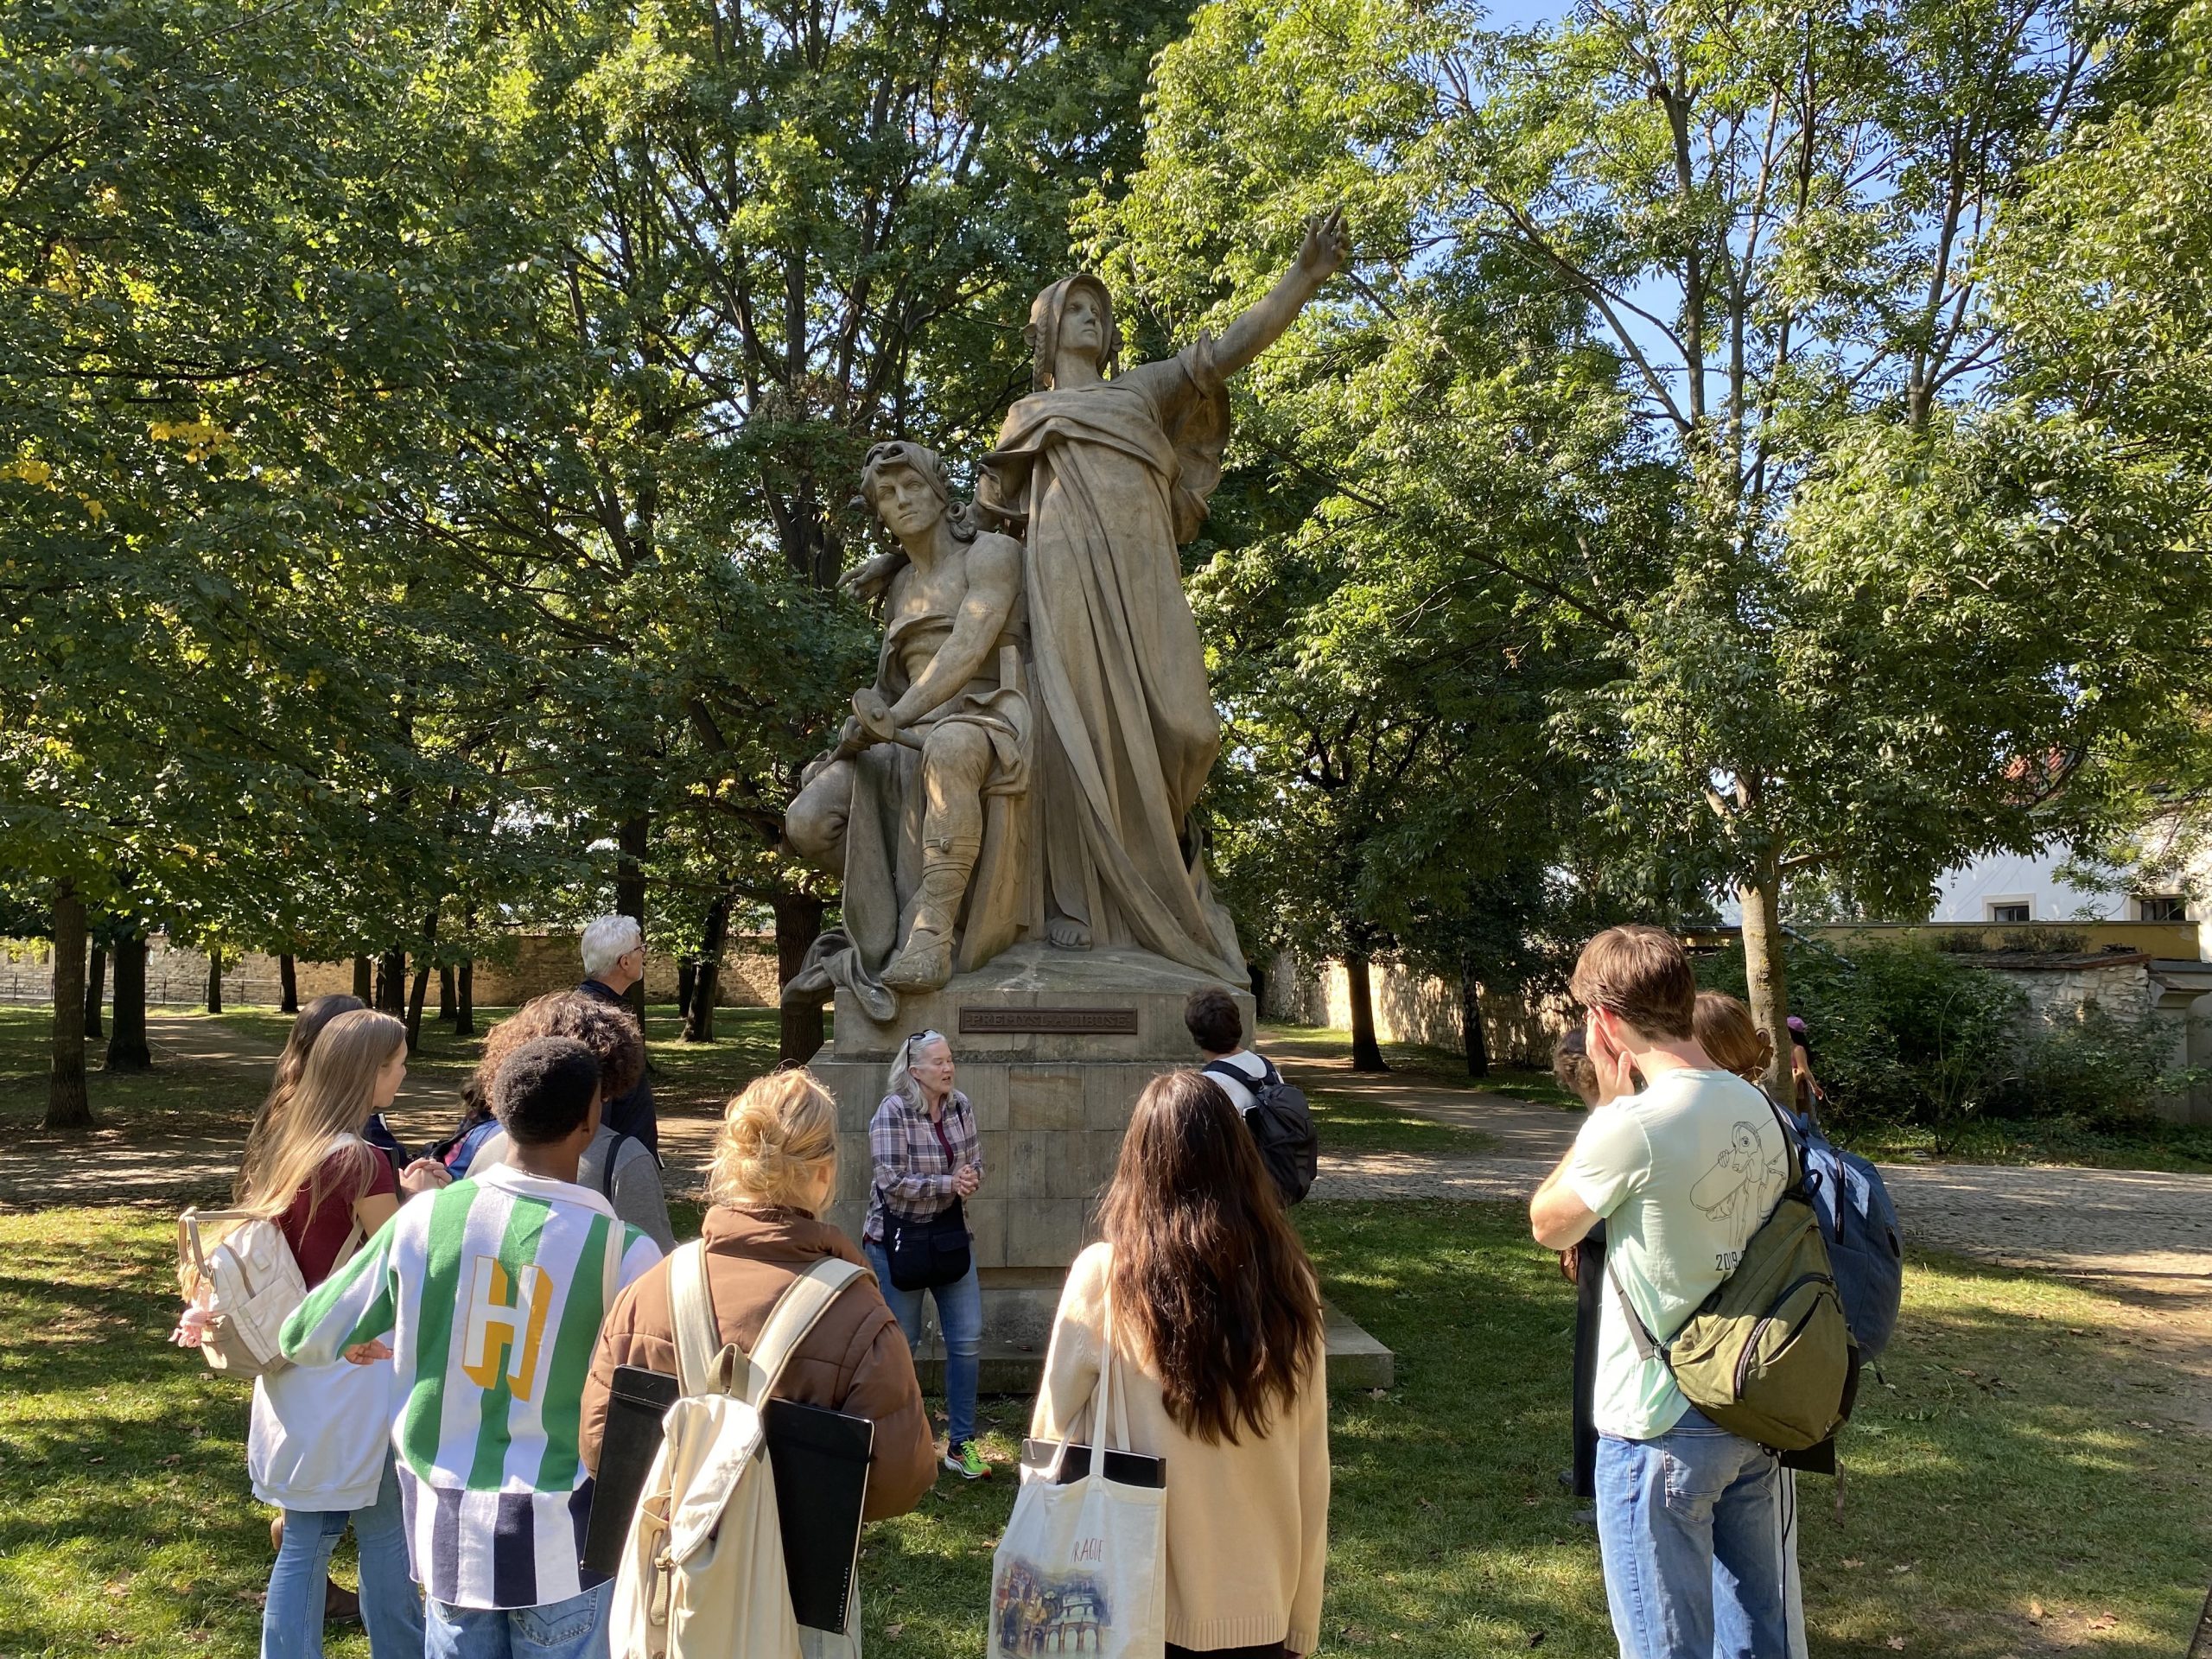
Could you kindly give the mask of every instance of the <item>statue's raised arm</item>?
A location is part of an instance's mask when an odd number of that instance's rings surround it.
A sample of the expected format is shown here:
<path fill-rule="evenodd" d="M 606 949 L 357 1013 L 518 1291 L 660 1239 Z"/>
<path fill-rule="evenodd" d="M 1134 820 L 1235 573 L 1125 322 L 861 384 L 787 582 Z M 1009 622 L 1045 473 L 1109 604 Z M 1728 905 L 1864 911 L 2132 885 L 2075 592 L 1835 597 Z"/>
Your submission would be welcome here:
<path fill-rule="evenodd" d="M 1001 523 L 1026 526 L 1024 576 L 1035 670 L 1046 926 L 1050 942 L 1065 948 L 1128 947 L 1151 952 L 1243 984 L 1246 969 L 1230 918 L 1211 894 L 1191 811 L 1221 745 L 1198 630 L 1181 586 L 1178 546 L 1198 533 L 1220 472 L 1230 420 L 1224 380 L 1278 339 L 1348 251 L 1341 213 L 1333 210 L 1307 226 L 1297 264 L 1217 340 L 1203 334 L 1172 358 L 1119 372 L 1120 335 L 1108 289 L 1088 272 L 1063 279 L 1039 293 L 1030 311 L 1033 391 L 1009 410 L 997 448 L 985 458 L 977 505 Z"/>
<path fill-rule="evenodd" d="M 1223 377 L 1237 373 L 1283 334 L 1306 302 L 1345 260 L 1350 251 L 1341 209 L 1336 207 L 1307 225 L 1298 259 L 1262 299 L 1238 316 L 1224 331 L 1214 347 L 1214 361 Z"/>

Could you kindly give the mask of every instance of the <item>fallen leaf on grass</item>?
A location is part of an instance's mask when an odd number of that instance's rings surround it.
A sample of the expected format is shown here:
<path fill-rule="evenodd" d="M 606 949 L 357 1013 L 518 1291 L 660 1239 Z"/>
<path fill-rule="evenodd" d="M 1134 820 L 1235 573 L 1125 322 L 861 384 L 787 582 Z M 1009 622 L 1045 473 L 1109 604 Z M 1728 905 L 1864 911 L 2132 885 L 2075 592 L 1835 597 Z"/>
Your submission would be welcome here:
<path fill-rule="evenodd" d="M 2040 1622 L 2045 1618 L 2045 1611 L 2039 1600 L 2031 1599 L 2029 1604 L 2027 1615 L 2031 1621 Z"/>
<path fill-rule="evenodd" d="M 1891 1649 L 1903 1650 L 1907 1647 L 1906 1639 L 1901 1636 L 1893 1636 L 1887 1638 L 1885 1645 Z"/>
<path fill-rule="evenodd" d="M 1847 1569 L 1856 1569 L 1861 1567 L 1864 1564 L 1863 1560 L 1850 1558 L 1844 1558 L 1840 1563 L 1841 1567 Z"/>
<path fill-rule="evenodd" d="M 161 1459 L 161 1464 L 164 1466 L 173 1466 L 181 1463 L 181 1454 L 171 1454 Z"/>
<path fill-rule="evenodd" d="M 2086 1624 L 2088 1629 L 2099 1630 L 2107 1630 L 2115 1628 L 2119 1621 L 2116 1616 L 2107 1612 L 2099 1615 L 2088 1620 Z"/>
<path fill-rule="evenodd" d="M 885 1627 L 885 1635 L 887 1639 L 895 1641 L 902 1637 L 906 1627 L 902 1622 Z"/>

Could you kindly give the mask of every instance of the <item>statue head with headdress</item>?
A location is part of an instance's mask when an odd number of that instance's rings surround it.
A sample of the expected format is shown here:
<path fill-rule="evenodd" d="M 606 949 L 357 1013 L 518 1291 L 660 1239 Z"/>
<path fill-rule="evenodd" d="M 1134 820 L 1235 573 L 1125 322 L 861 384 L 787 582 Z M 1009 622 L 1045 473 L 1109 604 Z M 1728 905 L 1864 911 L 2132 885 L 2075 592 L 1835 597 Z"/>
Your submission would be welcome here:
<path fill-rule="evenodd" d="M 1024 335 L 1033 349 L 1032 391 L 1045 391 L 1055 386 L 1058 362 L 1064 351 L 1091 356 L 1102 378 L 1110 378 L 1117 370 L 1122 342 L 1111 298 L 1103 281 L 1092 273 L 1084 272 L 1058 281 L 1039 293 L 1033 302 Z"/>

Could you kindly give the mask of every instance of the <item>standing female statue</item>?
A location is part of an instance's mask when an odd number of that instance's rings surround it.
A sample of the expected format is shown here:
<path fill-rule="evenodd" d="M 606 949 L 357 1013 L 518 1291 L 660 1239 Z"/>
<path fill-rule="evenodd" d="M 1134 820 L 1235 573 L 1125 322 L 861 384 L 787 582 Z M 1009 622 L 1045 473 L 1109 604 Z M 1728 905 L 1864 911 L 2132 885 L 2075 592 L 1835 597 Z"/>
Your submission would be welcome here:
<path fill-rule="evenodd" d="M 1310 224 L 1296 264 L 1216 340 L 1204 334 L 1173 358 L 1118 372 L 1119 336 L 1104 284 L 1087 273 L 1064 279 L 1039 294 L 1030 312 L 1033 391 L 1010 409 L 996 449 L 985 457 L 978 505 L 1007 523 L 1027 518 L 1025 566 L 1039 721 L 1045 911 L 1049 939 L 1062 947 L 1135 945 L 1239 984 L 1246 973 L 1230 916 L 1211 895 L 1189 814 L 1221 746 L 1198 630 L 1181 584 L 1178 549 L 1203 523 L 1229 431 L 1225 381 L 1276 340 L 1349 251 L 1340 212 Z"/>

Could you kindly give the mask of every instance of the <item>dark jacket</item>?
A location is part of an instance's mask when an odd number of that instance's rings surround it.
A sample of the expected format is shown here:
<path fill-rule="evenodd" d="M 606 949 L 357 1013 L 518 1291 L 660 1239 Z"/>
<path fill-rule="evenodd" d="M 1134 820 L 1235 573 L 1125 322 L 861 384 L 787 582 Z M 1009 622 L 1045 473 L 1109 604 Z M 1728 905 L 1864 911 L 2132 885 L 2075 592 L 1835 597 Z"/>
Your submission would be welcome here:
<path fill-rule="evenodd" d="M 877 1429 L 864 1513 L 871 1520 L 906 1513 L 931 1489 L 937 1470 L 933 1439 L 907 1343 L 871 1275 L 842 1291 L 792 1357 L 774 1392 L 777 1396 L 870 1419 Z M 860 1262 L 860 1252 L 842 1231 L 799 1210 L 714 1206 L 703 1224 L 709 1294 L 721 1339 L 750 1351 L 777 1300 L 798 1274 L 827 1256 Z M 608 1312 L 582 1395 L 580 1449 L 586 1468 L 596 1471 L 615 1367 L 626 1364 L 673 1376 L 677 1370 L 668 1267 L 664 1262 L 622 1292 Z"/>
<path fill-rule="evenodd" d="M 624 1096 L 602 1103 L 602 1122 L 620 1135 L 627 1135 L 640 1141 L 658 1157 L 658 1122 L 649 1077 L 650 1062 L 635 1084 Z M 578 986 L 578 993 L 601 1001 L 628 1007 L 628 999 L 595 979 L 587 978 Z"/>

